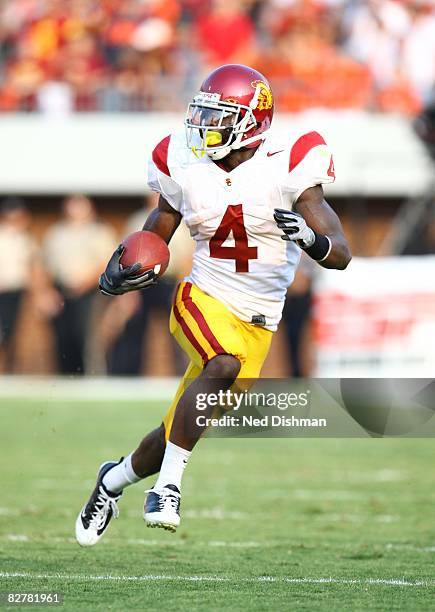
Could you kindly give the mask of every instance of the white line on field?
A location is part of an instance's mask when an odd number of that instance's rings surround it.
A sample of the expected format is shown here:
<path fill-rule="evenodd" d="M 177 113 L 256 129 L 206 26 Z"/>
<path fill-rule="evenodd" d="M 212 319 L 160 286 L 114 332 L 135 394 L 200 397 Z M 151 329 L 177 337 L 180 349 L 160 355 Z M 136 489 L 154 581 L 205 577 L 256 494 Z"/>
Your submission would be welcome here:
<path fill-rule="evenodd" d="M 196 541 L 192 543 L 198 546 L 213 547 L 238 548 L 256 548 L 261 547 L 263 548 L 275 546 L 276 544 L 272 542 L 246 541 L 228 541 L 213 540 L 209 541 Z M 159 547 L 176 546 L 182 546 L 186 544 L 186 541 L 181 539 L 169 541 L 147 539 L 143 538 L 130 538 L 122 542 L 128 545 L 155 546 Z M 32 542 L 32 538 L 32 537 L 25 534 L 6 534 L 0 538 L 5 539 L 11 542 L 27 543 Z M 45 543 L 62 543 L 75 544 L 76 540 L 72 537 L 59 537 L 55 536 L 49 538 L 43 537 L 41 541 Z M 107 538 L 102 541 L 102 544 L 107 544 L 113 542 L 112 538 Z M 36 543 L 39 538 L 33 539 Z"/>
<path fill-rule="evenodd" d="M 382 470 L 366 471 L 363 472 L 342 470 L 329 473 L 328 478 L 331 482 L 348 483 L 354 483 L 363 484 L 367 483 L 371 484 L 374 482 L 382 483 L 387 482 L 397 482 L 405 480 L 408 477 L 408 473 L 402 470 L 386 469 L 380 469 Z"/>
<path fill-rule="evenodd" d="M 310 520 L 315 520 L 329 522 L 339 522 L 364 523 L 368 522 L 385 523 L 390 523 L 399 521 L 400 517 L 396 515 L 376 515 L 372 516 L 367 514 L 333 513 L 320 513 L 316 514 L 310 515 Z"/>
<path fill-rule="evenodd" d="M 230 511 L 217 507 L 208 509 L 206 508 L 198 510 L 190 509 L 184 511 L 183 516 L 184 518 L 195 519 L 210 519 L 215 521 L 228 520 L 245 520 L 254 516 L 254 514 L 240 511 Z M 126 510 L 125 515 L 128 517 L 137 519 L 138 515 L 138 511 Z M 372 521 L 371 517 L 368 518 Z"/>
<path fill-rule="evenodd" d="M 27 535 L 23 534 L 7 534 L 6 537 L 7 540 L 14 542 L 27 542 L 29 541 L 29 537 Z"/>
<path fill-rule="evenodd" d="M 297 499 L 306 500 L 313 500 L 317 501 L 322 500 L 331 501 L 343 501 L 366 500 L 366 493 L 362 493 L 349 490 L 334 490 L 330 489 L 326 491 L 325 490 L 309 489 L 294 489 L 292 492 L 290 489 L 290 494 Z"/>
<path fill-rule="evenodd" d="M 123 544 L 156 547 L 183 546 L 187 544 L 196 546 L 205 547 L 248 548 L 264 548 L 282 545 L 282 541 L 277 542 L 269 540 L 264 542 L 260 541 L 228 541 L 214 540 L 206 541 L 196 540 L 193 542 L 187 542 L 181 539 L 167 540 L 161 540 L 141 538 L 130 538 L 123 540 Z M 40 538 L 23 534 L 18 534 L 10 533 L 0 536 L 0 539 L 6 540 L 11 542 L 26 543 L 32 543 L 42 541 L 45 543 L 61 543 L 76 544 L 75 538 L 71 537 L 63 537 L 57 536 Z M 411 544 L 400 544 L 388 543 L 384 546 L 386 550 L 404 550 L 413 551 L 421 553 L 435 553 L 435 545 L 425 546 L 418 546 Z M 117 541 L 107 536 L 100 544 L 106 545 Z M 340 516 L 341 519 L 346 518 L 346 515 Z"/>
<path fill-rule="evenodd" d="M 13 516 L 17 514 L 17 511 L 14 509 L 2 507 L 0 507 L 0 516 Z"/>
<path fill-rule="evenodd" d="M 435 546 L 423 546 L 421 547 L 410 544 L 393 544 L 389 543 L 384 547 L 388 550 L 407 550 L 419 552 L 431 552 L 429 553 L 435 552 Z"/>
<path fill-rule="evenodd" d="M 140 576 L 118 575 L 88 575 L 53 573 L 49 574 L 35 574 L 23 572 L 0 572 L 0 578 L 20 578 L 38 580 L 94 581 L 137 582 L 170 581 L 199 582 L 216 582 L 275 583 L 302 584 L 320 584 L 359 585 L 380 585 L 406 587 L 430 587 L 435 586 L 435 579 L 413 581 L 393 578 L 389 579 L 353 579 L 326 577 L 317 578 L 311 577 L 301 577 L 295 578 L 267 576 L 233 578 L 222 576 L 198 575 L 189 576 L 177 575 L 144 575 Z"/>
<path fill-rule="evenodd" d="M 218 507 L 217 508 L 196 510 L 191 509 L 184 512 L 184 516 L 187 518 L 200 519 L 227 520 L 227 519 L 236 520 L 244 520 L 250 516 L 247 512 L 233 511 L 228 511 Z"/>
<path fill-rule="evenodd" d="M 261 547 L 263 548 L 273 546 L 273 543 L 269 542 L 264 543 L 256 541 L 229 541 L 231 542 L 216 540 L 210 541 L 196 541 L 195 544 L 200 546 L 234 548 L 256 548 Z M 171 542 L 158 540 L 150 540 L 138 538 L 128 539 L 126 543 L 134 545 L 157 546 L 180 545 L 186 544 L 185 540 L 178 539 Z"/>
<path fill-rule="evenodd" d="M 18 399 L 25 400 L 46 400 L 97 401 L 120 400 L 125 402 L 130 401 L 168 401 L 174 395 L 179 383 L 179 379 L 171 377 L 145 378 L 141 377 L 129 379 L 126 385 L 125 378 L 90 377 L 64 378 L 60 377 L 26 376 L 0 376 L 0 400 Z"/>

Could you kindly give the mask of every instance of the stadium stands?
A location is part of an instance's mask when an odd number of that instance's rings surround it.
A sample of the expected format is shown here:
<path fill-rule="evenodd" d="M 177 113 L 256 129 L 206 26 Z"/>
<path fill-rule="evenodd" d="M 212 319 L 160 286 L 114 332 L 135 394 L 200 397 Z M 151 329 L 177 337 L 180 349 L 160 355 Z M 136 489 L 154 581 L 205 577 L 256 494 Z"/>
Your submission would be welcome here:
<path fill-rule="evenodd" d="M 371 0 L 367 2 L 320 0 L 232 0 L 210 0 L 203 2 L 196 0 L 106 0 L 99 2 L 91 0 L 16 0 L 0 3 L 0 110 L 6 112 L 39 110 L 49 112 L 92 111 L 181 111 L 198 77 L 216 64 L 235 62 L 249 64 L 270 75 L 276 94 L 277 106 L 281 111 L 296 111 L 312 107 L 377 109 L 413 115 L 429 100 L 435 77 L 435 20 L 433 3 L 428 0 Z"/>

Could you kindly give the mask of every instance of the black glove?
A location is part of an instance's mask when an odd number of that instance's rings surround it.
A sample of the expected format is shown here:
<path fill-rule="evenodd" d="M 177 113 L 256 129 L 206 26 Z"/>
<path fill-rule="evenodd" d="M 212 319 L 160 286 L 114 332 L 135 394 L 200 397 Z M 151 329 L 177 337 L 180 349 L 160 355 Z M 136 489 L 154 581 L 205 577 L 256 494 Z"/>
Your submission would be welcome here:
<path fill-rule="evenodd" d="M 281 209 L 274 209 L 274 219 L 278 227 L 285 233 L 280 237 L 284 240 L 298 242 L 299 246 L 304 249 L 308 248 L 314 244 L 315 240 L 315 234 L 312 229 L 308 227 L 302 215 L 293 211 Z"/>
<path fill-rule="evenodd" d="M 278 226 L 284 233 L 281 237 L 283 240 L 294 241 L 313 259 L 318 262 L 324 261 L 330 254 L 332 247 L 332 242 L 328 236 L 318 233 L 308 227 L 303 217 L 299 213 L 282 209 L 274 209 L 274 219 Z"/>
<path fill-rule="evenodd" d="M 123 244 L 119 246 L 113 254 L 108 263 L 105 272 L 100 276 L 99 287 L 102 293 L 111 296 L 120 295 L 135 290 L 144 289 L 156 283 L 157 276 L 152 268 L 138 275 L 136 274 L 142 265 L 138 262 L 131 266 L 123 268 L 120 263 L 120 259 L 124 250 Z"/>

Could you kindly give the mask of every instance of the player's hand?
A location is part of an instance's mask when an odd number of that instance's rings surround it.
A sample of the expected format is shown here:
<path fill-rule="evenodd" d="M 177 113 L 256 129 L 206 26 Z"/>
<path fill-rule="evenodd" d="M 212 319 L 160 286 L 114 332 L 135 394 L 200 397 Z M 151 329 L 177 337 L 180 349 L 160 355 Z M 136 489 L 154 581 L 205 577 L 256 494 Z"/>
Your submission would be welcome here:
<path fill-rule="evenodd" d="M 157 276 L 153 270 L 148 270 L 138 275 L 137 273 L 141 266 L 139 262 L 124 268 L 121 266 L 120 261 L 124 248 L 121 244 L 113 254 L 108 263 L 105 272 L 100 276 L 99 285 L 100 291 L 104 294 L 114 296 L 123 294 L 135 290 L 145 289 L 156 283 Z"/>
<path fill-rule="evenodd" d="M 285 233 L 280 237 L 284 240 L 298 242 L 301 247 L 305 249 L 313 245 L 315 240 L 315 235 L 312 229 L 308 227 L 302 215 L 293 211 L 275 208 L 274 211 L 274 219 L 278 227 Z"/>

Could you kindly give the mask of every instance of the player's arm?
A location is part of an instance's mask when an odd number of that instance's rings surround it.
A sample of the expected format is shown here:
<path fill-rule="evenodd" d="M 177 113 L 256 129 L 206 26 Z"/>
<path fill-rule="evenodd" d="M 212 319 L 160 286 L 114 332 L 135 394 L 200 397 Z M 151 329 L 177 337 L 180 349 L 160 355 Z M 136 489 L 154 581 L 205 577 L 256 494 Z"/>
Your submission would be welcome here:
<path fill-rule="evenodd" d="M 156 283 L 156 275 L 153 270 L 148 270 L 138 276 L 137 273 L 141 266 L 139 262 L 131 266 L 123 268 L 120 264 L 120 259 L 123 252 L 123 246 L 120 244 L 111 257 L 107 265 L 106 269 L 100 277 L 99 283 L 99 287 L 102 293 L 111 296 L 123 294 L 134 290 L 145 289 Z M 181 221 L 181 214 L 172 208 L 164 198 L 160 195 L 158 205 L 149 215 L 142 229 L 156 233 L 168 244 Z"/>
<path fill-rule="evenodd" d="M 313 259 L 317 261 L 322 267 L 342 270 L 346 268 L 351 259 L 351 253 L 339 219 L 337 215 L 325 200 L 322 185 L 307 188 L 300 196 L 294 205 L 292 211 L 281 209 L 275 209 L 274 217 L 278 226 L 283 232 L 282 239 L 294 241 Z"/>
<path fill-rule="evenodd" d="M 160 196 L 157 208 L 152 211 L 146 221 L 143 229 L 157 234 L 167 243 L 169 243 L 181 220 L 180 208 L 182 204 L 182 187 L 172 178 L 168 163 L 168 153 L 170 146 L 171 136 L 167 136 L 155 146 L 148 163 L 148 186 L 154 191 L 158 192 Z M 138 276 L 138 271 L 141 267 L 139 262 L 127 268 L 122 268 L 119 261 L 123 251 L 121 244 L 111 258 L 104 273 L 100 276 L 100 288 L 102 292 L 111 295 L 116 295 L 139 289 L 147 288 L 156 282 L 156 275 L 153 270 L 148 270 Z"/>
<path fill-rule="evenodd" d="M 160 195 L 157 207 L 149 214 L 143 227 L 143 230 L 154 232 L 158 235 L 168 244 L 179 225 L 183 216 L 170 205 L 162 195 Z"/>
<path fill-rule="evenodd" d="M 327 256 L 323 260 L 319 262 L 324 268 L 345 269 L 350 262 L 352 257 L 339 217 L 324 198 L 324 193 L 321 184 L 308 189 L 301 194 L 294 207 L 296 212 L 302 215 L 308 227 L 312 229 L 318 239 L 319 236 L 325 236 L 329 239 L 331 246 Z"/>

